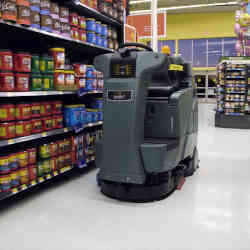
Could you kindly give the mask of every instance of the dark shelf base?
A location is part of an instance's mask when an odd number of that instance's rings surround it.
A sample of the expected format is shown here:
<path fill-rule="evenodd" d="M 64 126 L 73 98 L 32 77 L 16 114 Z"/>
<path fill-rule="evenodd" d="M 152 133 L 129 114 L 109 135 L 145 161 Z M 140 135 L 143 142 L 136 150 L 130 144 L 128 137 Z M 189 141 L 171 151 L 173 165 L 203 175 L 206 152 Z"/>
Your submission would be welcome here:
<path fill-rule="evenodd" d="M 233 116 L 216 113 L 215 116 L 215 126 L 217 127 L 228 128 L 245 129 L 250 129 L 250 116 L 247 115 L 243 116 Z"/>

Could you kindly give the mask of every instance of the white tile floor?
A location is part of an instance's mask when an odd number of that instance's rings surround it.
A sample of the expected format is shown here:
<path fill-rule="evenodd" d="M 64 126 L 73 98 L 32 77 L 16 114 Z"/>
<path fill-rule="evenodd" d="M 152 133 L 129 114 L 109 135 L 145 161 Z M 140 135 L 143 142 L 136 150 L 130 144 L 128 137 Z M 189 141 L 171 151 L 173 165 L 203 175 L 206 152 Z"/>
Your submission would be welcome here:
<path fill-rule="evenodd" d="M 104 197 L 99 191 L 95 181 L 96 170 L 84 176 L 72 178 L 67 181 L 51 187 L 19 201 L 14 205 L 6 207 L 0 211 L 0 250 L 77 250 L 159 250 L 174 249 L 187 250 L 191 249 L 204 250 L 213 249 L 224 250 L 250 250 L 250 131 L 213 128 L 213 105 L 201 104 L 200 109 L 200 131 L 199 135 L 200 169 L 195 175 L 187 180 L 182 190 L 174 192 L 169 198 L 159 202 L 139 204 L 120 202 Z"/>

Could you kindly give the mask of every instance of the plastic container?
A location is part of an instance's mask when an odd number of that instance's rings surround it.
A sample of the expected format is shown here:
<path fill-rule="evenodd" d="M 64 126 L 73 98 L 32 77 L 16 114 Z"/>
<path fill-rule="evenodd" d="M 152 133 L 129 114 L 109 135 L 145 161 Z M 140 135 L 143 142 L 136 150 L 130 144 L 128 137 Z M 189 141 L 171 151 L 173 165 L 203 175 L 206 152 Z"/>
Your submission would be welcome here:
<path fill-rule="evenodd" d="M 36 118 L 40 117 L 41 113 L 41 104 L 39 102 L 35 102 L 31 104 L 31 116 L 32 118 Z"/>
<path fill-rule="evenodd" d="M 67 105 L 64 110 L 64 117 L 65 125 L 70 127 L 73 126 L 82 126 L 84 123 L 85 110 L 85 106 L 83 105 Z"/>
<path fill-rule="evenodd" d="M 43 129 L 44 131 L 48 131 L 53 129 L 53 120 L 51 116 L 47 116 L 49 117 L 45 117 L 41 120 L 43 120 Z"/>
<path fill-rule="evenodd" d="M 71 28 L 69 24 L 67 23 L 61 23 L 61 34 L 62 36 L 70 38 L 71 36 Z"/>
<path fill-rule="evenodd" d="M 59 11 L 60 13 L 59 9 L 59 5 L 57 3 L 51 2 L 50 10 L 50 14 L 53 19 L 59 20 L 59 13 L 60 15 Z"/>
<path fill-rule="evenodd" d="M 39 55 L 33 54 L 35 55 L 32 55 L 31 65 L 31 69 L 32 73 L 40 73 L 40 59 Z"/>
<path fill-rule="evenodd" d="M 16 73 L 15 76 L 15 90 L 17 91 L 24 92 L 29 91 L 30 87 L 30 79 L 29 74 L 21 73 Z"/>
<path fill-rule="evenodd" d="M 11 72 L 0 72 L 0 91 L 3 92 L 14 91 L 15 89 L 15 85 L 14 74 Z"/>
<path fill-rule="evenodd" d="M 29 119 L 28 121 L 18 121 L 16 124 L 16 137 L 20 137 L 29 136 L 31 134 L 32 130 L 32 123 Z"/>
<path fill-rule="evenodd" d="M 79 19 L 77 14 L 75 13 L 70 13 L 70 24 L 71 26 L 78 27 L 79 25 Z"/>
<path fill-rule="evenodd" d="M 54 80 L 52 79 L 54 79 L 53 75 L 43 75 L 42 78 L 43 79 L 42 90 L 46 91 L 53 90 L 53 84 L 54 86 L 53 82 Z"/>
<path fill-rule="evenodd" d="M 42 102 L 41 105 L 41 116 L 48 116 L 52 114 L 52 109 L 53 111 L 52 104 L 51 102 Z"/>
<path fill-rule="evenodd" d="M 58 151 L 58 143 L 56 142 L 52 142 L 50 145 L 51 158 L 52 157 L 53 157 L 57 155 Z"/>
<path fill-rule="evenodd" d="M 73 27 L 72 25 L 71 30 L 71 38 L 76 40 L 80 40 L 80 37 L 78 27 Z"/>
<path fill-rule="evenodd" d="M 107 38 L 102 36 L 101 39 L 101 46 L 105 48 L 109 47 L 108 46 L 108 42 Z"/>
<path fill-rule="evenodd" d="M 45 15 L 50 15 L 50 0 L 40 0 L 40 14 Z"/>
<path fill-rule="evenodd" d="M 62 101 L 58 100 L 59 101 L 55 101 L 51 102 L 52 108 L 52 114 L 61 114 L 62 112 L 62 110 L 63 106 Z"/>
<path fill-rule="evenodd" d="M 10 139 L 15 138 L 16 134 L 15 133 L 15 122 L 7 122 L 5 123 L 0 123 L 0 139 L 6 140 L 4 139 Z"/>
<path fill-rule="evenodd" d="M 51 167 L 51 171 L 55 171 L 58 170 L 58 163 L 57 165 L 58 159 L 56 157 L 52 157 L 54 158 L 51 158 L 50 163 Z"/>
<path fill-rule="evenodd" d="M 93 91 L 93 85 L 94 79 L 87 79 L 86 82 L 86 89 L 85 87 L 86 91 L 90 92 Z"/>
<path fill-rule="evenodd" d="M 43 82 L 42 75 L 40 74 L 32 74 L 30 80 L 30 90 L 33 91 L 38 91 L 42 90 L 43 85 L 42 80 Z"/>
<path fill-rule="evenodd" d="M 100 35 L 96 35 L 96 45 L 101 46 L 102 46 L 102 40 Z"/>
<path fill-rule="evenodd" d="M 51 157 L 51 145 L 49 144 L 42 144 L 44 145 L 40 145 L 39 148 L 39 156 L 41 159 L 45 159 Z"/>
<path fill-rule="evenodd" d="M 33 119 L 31 120 L 32 124 L 32 133 L 34 134 L 42 132 L 42 127 L 43 129 L 42 123 L 42 119 Z"/>
<path fill-rule="evenodd" d="M 34 163 L 34 165 L 29 165 L 28 167 L 29 177 L 29 181 L 36 180 L 37 176 L 37 167 Z"/>
<path fill-rule="evenodd" d="M 68 89 L 72 89 L 74 87 L 75 81 L 75 77 L 74 70 L 65 70 L 65 85 L 67 88 Z"/>
<path fill-rule="evenodd" d="M 8 8 L 2 8 L 2 19 L 6 21 L 9 21 L 16 22 L 17 18 L 17 6 L 15 1 L 7 0 L 5 0 L 4 4 L 8 6 Z"/>
<path fill-rule="evenodd" d="M 101 35 L 102 31 L 102 26 L 101 22 L 96 22 L 96 28 L 95 32 L 100 35 Z"/>
<path fill-rule="evenodd" d="M 16 120 L 26 120 L 31 118 L 31 105 L 26 103 L 18 103 L 20 104 L 16 104 L 16 110 L 15 114 L 16 116 Z"/>
<path fill-rule="evenodd" d="M 14 71 L 19 72 L 31 72 L 31 60 L 32 56 L 28 53 L 24 52 L 19 52 L 14 54 Z"/>
<path fill-rule="evenodd" d="M 94 67 L 91 65 L 87 65 L 86 70 L 86 78 L 94 78 L 95 76 L 95 72 L 94 74 L 95 70 Z"/>
<path fill-rule="evenodd" d="M 79 34 L 79 40 L 83 42 L 86 42 L 87 40 L 86 30 L 80 29 L 78 30 Z"/>
<path fill-rule="evenodd" d="M 3 71 L 12 71 L 13 69 L 13 55 L 11 51 L 9 50 L 0 50 L 0 70 Z"/>
<path fill-rule="evenodd" d="M 37 175 L 38 177 L 42 177 L 44 174 L 43 166 L 43 162 L 41 161 L 39 161 L 37 165 Z"/>
<path fill-rule="evenodd" d="M 0 121 L 2 122 L 11 121 L 15 120 L 15 105 L 13 104 L 1 104 L 0 107 Z"/>
<path fill-rule="evenodd" d="M 87 66 L 83 64 L 77 63 L 76 63 L 72 66 L 74 66 L 74 70 L 77 77 L 85 77 L 86 75 Z"/>
<path fill-rule="evenodd" d="M 108 26 L 104 24 L 102 24 L 101 27 L 101 36 L 107 37 L 108 33 Z"/>
<path fill-rule="evenodd" d="M 56 89 L 60 90 L 64 90 L 65 86 L 65 75 L 64 70 L 56 70 L 54 73 L 54 85 Z"/>
<path fill-rule="evenodd" d="M 86 79 L 81 77 L 77 77 L 76 79 L 76 83 L 78 90 L 80 88 L 85 89 L 86 85 Z"/>
<path fill-rule="evenodd" d="M 89 31 L 88 30 L 86 34 L 87 40 L 88 43 L 96 44 L 96 36 L 95 32 Z"/>
<path fill-rule="evenodd" d="M 13 153 L 8 156 L 9 160 L 9 166 L 11 171 L 17 170 L 19 166 L 19 164 L 18 153 Z"/>
<path fill-rule="evenodd" d="M 14 188 L 18 187 L 20 184 L 20 179 L 19 172 L 18 170 L 14 170 L 12 171 L 11 171 L 10 175 L 11 183 L 11 187 Z"/>
<path fill-rule="evenodd" d="M 79 27 L 80 29 L 84 29 L 85 31 L 86 27 L 86 21 L 85 17 L 81 16 L 79 16 L 78 19 Z"/>
<path fill-rule="evenodd" d="M 3 175 L 1 174 L 6 174 L 10 173 L 11 169 L 10 168 L 9 159 L 8 155 L 0 155 L 0 174 Z"/>
<path fill-rule="evenodd" d="M 52 74 L 54 71 L 54 64 L 53 57 L 47 55 L 43 55 L 42 57 L 41 55 L 40 62 L 40 66 L 39 68 L 41 73 L 46 74 Z"/>
<path fill-rule="evenodd" d="M 7 175 L 0 175 L 0 190 L 3 192 L 9 192 L 11 189 L 11 179 L 10 174 L 5 174 Z"/>
<path fill-rule="evenodd" d="M 51 172 L 51 168 L 50 161 L 51 163 L 50 159 L 46 159 L 42 161 L 43 170 L 44 174 L 47 174 Z"/>
<path fill-rule="evenodd" d="M 40 15 L 41 23 L 41 29 L 48 32 L 52 32 L 53 24 L 53 22 L 51 16 L 46 14 L 42 14 Z"/>
<path fill-rule="evenodd" d="M 87 18 L 86 21 L 86 29 L 87 31 L 96 32 L 96 24 L 95 19 L 91 18 Z"/>
<path fill-rule="evenodd" d="M 52 27 L 53 33 L 57 34 L 61 34 L 61 24 L 59 20 L 55 19 L 53 19 L 53 23 Z"/>
<path fill-rule="evenodd" d="M 54 65 L 54 69 L 57 70 L 64 69 L 65 61 L 65 49 L 63 48 L 51 48 L 50 50 L 52 57 L 53 55 Z"/>
<path fill-rule="evenodd" d="M 22 25 L 29 26 L 30 26 L 31 22 L 31 17 L 30 8 L 29 6 L 19 5 L 17 7 L 17 23 Z"/>
<path fill-rule="evenodd" d="M 57 115 L 53 117 L 55 122 L 54 128 L 59 129 L 59 128 L 63 128 L 63 116 L 61 115 Z"/>
<path fill-rule="evenodd" d="M 31 165 L 36 163 L 36 157 L 37 159 L 36 152 L 36 148 L 29 148 L 28 150 L 27 148 L 28 154 L 28 164 Z"/>
<path fill-rule="evenodd" d="M 27 166 L 28 164 L 28 152 L 26 151 L 21 151 L 17 153 L 19 161 L 19 167 L 22 168 Z"/>
<path fill-rule="evenodd" d="M 27 166 L 23 167 L 19 169 L 20 182 L 21 186 L 23 184 L 28 184 L 29 182 L 29 170 Z"/>

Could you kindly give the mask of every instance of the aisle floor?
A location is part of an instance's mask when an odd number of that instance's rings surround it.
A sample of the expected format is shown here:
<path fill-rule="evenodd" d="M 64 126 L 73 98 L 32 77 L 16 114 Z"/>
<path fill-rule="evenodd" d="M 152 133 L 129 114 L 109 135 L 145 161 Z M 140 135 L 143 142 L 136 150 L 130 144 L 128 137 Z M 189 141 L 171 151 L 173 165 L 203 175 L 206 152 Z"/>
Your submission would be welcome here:
<path fill-rule="evenodd" d="M 203 250 L 213 249 L 224 250 L 237 250 L 250 249 L 250 155 L 249 151 L 250 131 L 215 128 L 213 124 L 213 105 L 201 104 L 200 109 L 200 129 L 199 136 L 200 168 L 198 172 L 187 180 L 182 190 L 174 192 L 170 197 L 162 201 L 143 204 L 136 204 L 116 201 L 105 197 L 100 193 L 96 183 L 95 170 L 87 174 L 74 177 L 29 196 L 23 198 L 0 210 L 0 250 L 7 250 L 86 250 L 171 250 L 175 249 L 186 250 L 192 249 Z"/>

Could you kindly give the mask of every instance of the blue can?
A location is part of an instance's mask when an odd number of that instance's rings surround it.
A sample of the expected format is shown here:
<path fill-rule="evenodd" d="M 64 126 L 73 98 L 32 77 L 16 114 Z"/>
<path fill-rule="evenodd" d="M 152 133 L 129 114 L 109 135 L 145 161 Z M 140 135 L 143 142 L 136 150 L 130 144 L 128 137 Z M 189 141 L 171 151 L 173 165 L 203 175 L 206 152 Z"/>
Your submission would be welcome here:
<path fill-rule="evenodd" d="M 101 39 L 101 46 L 107 48 L 108 47 L 108 43 L 107 38 L 102 36 Z"/>
<path fill-rule="evenodd" d="M 96 44 L 96 34 L 93 32 L 89 32 L 88 30 L 87 35 L 87 42 L 89 43 Z"/>
<path fill-rule="evenodd" d="M 107 25 L 103 24 L 101 26 L 101 35 L 105 37 L 107 37 L 108 33 L 108 30 Z"/>
<path fill-rule="evenodd" d="M 85 118 L 85 113 L 86 113 L 84 105 L 68 105 L 70 106 L 66 106 L 66 107 L 64 110 L 64 114 L 65 126 L 70 126 L 68 127 L 76 126 L 80 126 L 84 125 L 85 121 L 84 116 Z"/>
<path fill-rule="evenodd" d="M 89 31 L 96 32 L 96 24 L 95 19 L 91 18 L 87 18 L 89 19 L 86 19 L 86 30 Z"/>
<path fill-rule="evenodd" d="M 102 46 L 102 40 L 100 35 L 96 35 L 96 45 L 101 46 Z"/>
<path fill-rule="evenodd" d="M 101 22 L 96 22 L 96 31 L 95 32 L 100 35 L 101 35 L 102 30 L 102 26 Z"/>
<path fill-rule="evenodd" d="M 103 121 L 103 112 L 102 111 L 98 111 L 97 113 L 98 117 L 98 121 Z"/>
<path fill-rule="evenodd" d="M 89 65 L 87 65 L 86 70 L 86 78 L 94 78 L 94 72 L 95 70 L 93 66 Z"/>
<path fill-rule="evenodd" d="M 87 111 L 85 116 L 85 120 L 87 124 L 92 122 L 92 112 L 88 111 Z"/>
<path fill-rule="evenodd" d="M 86 82 L 86 91 L 91 92 L 93 89 L 93 81 L 95 80 L 91 79 L 87 79 Z"/>

